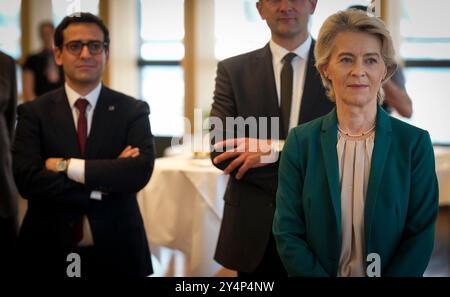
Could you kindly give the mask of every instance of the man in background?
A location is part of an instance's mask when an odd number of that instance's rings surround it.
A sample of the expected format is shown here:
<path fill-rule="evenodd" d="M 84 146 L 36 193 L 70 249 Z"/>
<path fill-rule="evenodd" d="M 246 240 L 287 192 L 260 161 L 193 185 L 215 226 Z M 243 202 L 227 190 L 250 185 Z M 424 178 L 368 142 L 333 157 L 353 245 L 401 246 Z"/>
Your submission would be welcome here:
<path fill-rule="evenodd" d="M 242 138 L 235 136 L 224 141 L 212 140 L 216 150 L 212 154 L 213 164 L 227 174 L 231 174 L 225 195 L 224 213 L 215 256 L 216 261 L 230 269 L 238 271 L 238 276 L 279 277 L 288 276 L 277 253 L 272 230 L 277 184 L 278 159 L 262 161 L 272 153 L 276 154 L 281 151 L 289 129 L 328 113 L 335 106 L 326 96 L 320 77 L 315 68 L 314 43 L 308 30 L 308 21 L 315 9 L 318 0 L 261 0 L 255 3 L 260 15 L 270 28 L 272 37 L 269 43 L 261 49 L 224 60 L 218 64 L 216 81 L 211 116 L 219 119 L 224 127 L 223 138 L 235 131 L 236 127 L 226 126 L 227 118 L 234 119 L 242 117 L 246 120 L 254 118 L 258 121 L 256 131 L 267 130 L 267 135 L 252 135 L 241 127 Z M 278 118 L 280 126 L 275 129 L 276 135 L 270 135 L 272 128 L 270 118 Z M 261 122 L 260 118 L 267 119 L 266 123 Z M 256 151 L 251 147 L 258 147 Z"/>

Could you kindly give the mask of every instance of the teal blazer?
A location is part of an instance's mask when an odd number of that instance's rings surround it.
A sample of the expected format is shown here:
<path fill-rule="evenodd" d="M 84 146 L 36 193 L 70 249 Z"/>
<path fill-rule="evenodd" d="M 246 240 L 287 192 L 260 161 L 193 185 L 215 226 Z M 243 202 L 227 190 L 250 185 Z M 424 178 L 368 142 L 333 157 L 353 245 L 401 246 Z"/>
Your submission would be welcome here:
<path fill-rule="evenodd" d="M 434 243 L 434 229 L 438 211 L 438 189 L 433 148 L 428 132 L 415 127 L 389 116 L 382 108 L 377 107 L 376 132 L 364 212 L 365 218 L 365 254 L 377 253 L 380 257 L 381 276 L 422 276 L 430 259 Z M 340 188 L 337 151 L 337 117 L 335 109 L 327 115 L 293 129 L 289 134 L 282 153 L 279 170 L 279 180 L 273 229 L 279 254 L 290 276 L 337 276 L 341 247 L 341 217 Z"/>

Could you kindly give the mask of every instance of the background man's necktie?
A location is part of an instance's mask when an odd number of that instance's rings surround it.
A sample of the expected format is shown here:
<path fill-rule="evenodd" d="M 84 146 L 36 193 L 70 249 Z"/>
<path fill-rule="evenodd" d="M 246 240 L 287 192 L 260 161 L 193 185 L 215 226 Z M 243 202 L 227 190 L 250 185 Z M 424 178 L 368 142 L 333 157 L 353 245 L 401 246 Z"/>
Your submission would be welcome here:
<path fill-rule="evenodd" d="M 87 126 L 86 109 L 89 103 L 86 99 L 80 98 L 75 103 L 75 107 L 79 110 L 79 114 L 77 124 L 77 129 L 78 139 L 81 153 L 84 157 L 86 143 L 87 139 Z M 83 216 L 81 216 L 77 222 L 75 226 L 74 243 L 76 246 L 82 240 L 83 236 Z"/>
<path fill-rule="evenodd" d="M 291 109 L 291 105 L 293 90 L 293 68 L 291 62 L 297 55 L 294 53 L 289 53 L 284 56 L 283 61 L 283 65 L 281 73 L 280 88 L 281 102 L 280 106 L 281 114 L 281 122 L 283 133 L 283 138 L 286 138 L 289 130 L 289 122 Z"/>

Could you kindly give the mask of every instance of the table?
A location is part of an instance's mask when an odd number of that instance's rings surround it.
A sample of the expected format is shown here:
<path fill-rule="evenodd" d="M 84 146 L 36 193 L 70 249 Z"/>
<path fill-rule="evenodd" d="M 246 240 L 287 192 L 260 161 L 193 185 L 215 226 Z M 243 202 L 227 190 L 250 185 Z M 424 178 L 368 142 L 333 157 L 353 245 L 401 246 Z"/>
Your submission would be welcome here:
<path fill-rule="evenodd" d="M 223 210 L 223 196 L 227 185 L 228 177 L 212 165 L 209 159 L 196 160 L 186 156 L 177 156 L 156 159 L 154 170 L 151 180 L 144 189 L 138 193 L 138 199 L 147 234 L 154 259 L 155 276 L 212 276 L 222 268 L 213 258 L 216 246 Z"/>
<path fill-rule="evenodd" d="M 436 171 L 438 179 L 439 189 L 439 205 L 450 205 L 450 147 L 435 147 Z"/>

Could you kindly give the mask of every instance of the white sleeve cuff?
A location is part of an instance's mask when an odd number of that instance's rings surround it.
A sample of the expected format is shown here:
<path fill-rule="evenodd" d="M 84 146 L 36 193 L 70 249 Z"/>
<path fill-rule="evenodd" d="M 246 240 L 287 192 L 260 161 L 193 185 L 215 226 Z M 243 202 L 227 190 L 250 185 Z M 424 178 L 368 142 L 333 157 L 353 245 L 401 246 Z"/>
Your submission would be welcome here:
<path fill-rule="evenodd" d="M 69 166 L 67 172 L 67 177 L 72 180 L 79 183 L 84 184 L 85 184 L 85 160 L 81 159 L 70 158 Z"/>
<path fill-rule="evenodd" d="M 273 152 L 277 153 L 282 152 L 285 142 L 285 140 L 272 140 L 271 148 Z"/>
<path fill-rule="evenodd" d="M 102 199 L 102 192 L 98 191 L 92 191 L 90 195 L 91 200 L 92 199 L 101 201 Z"/>

